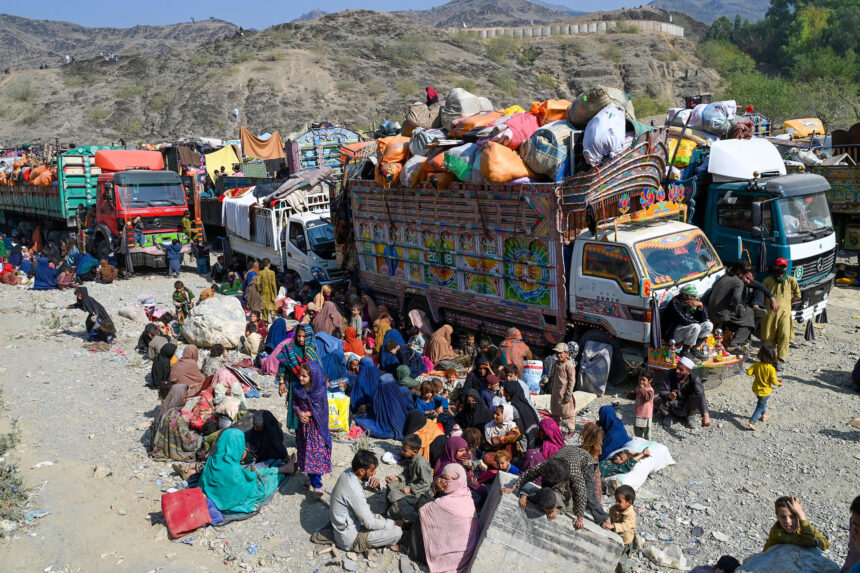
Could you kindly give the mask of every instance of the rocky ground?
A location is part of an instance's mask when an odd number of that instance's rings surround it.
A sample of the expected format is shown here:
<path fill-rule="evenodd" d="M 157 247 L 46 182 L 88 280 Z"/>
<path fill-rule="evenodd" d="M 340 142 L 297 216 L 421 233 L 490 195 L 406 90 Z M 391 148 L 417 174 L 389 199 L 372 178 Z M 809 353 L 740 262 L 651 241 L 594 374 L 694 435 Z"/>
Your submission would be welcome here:
<path fill-rule="evenodd" d="M 133 351 L 141 327 L 116 315 L 116 310 L 144 293 L 155 294 L 161 306 L 168 306 L 173 281 L 159 275 L 143 275 L 111 285 L 89 284 L 90 293 L 116 317 L 120 337 L 112 352 L 94 353 L 83 348 L 83 313 L 59 309 L 73 300 L 71 292 L 35 291 L 4 287 L 0 299 L 0 388 L 6 405 L 0 415 L 0 431 L 7 431 L 11 420 L 17 418 L 22 440 L 5 462 L 18 464 L 30 496 L 28 509 L 52 511 L 27 523 L 2 523 L 6 531 L 0 542 L 5 571 L 278 571 L 315 572 L 342 570 L 329 556 L 317 556 L 308 536 L 327 521 L 327 504 L 314 501 L 304 490 L 305 478 L 294 476 L 283 491 L 255 518 L 220 528 L 204 528 L 179 541 L 169 540 L 160 515 L 160 494 L 181 482 L 168 463 L 151 462 L 143 447 L 157 403 L 156 393 L 144 385 L 150 366 Z M 839 287 L 831 295 L 830 323 L 817 330 L 818 340 L 808 343 L 797 336 L 782 388 L 775 391 L 770 403 L 771 420 L 756 433 L 744 429 L 755 403 L 748 376 L 735 377 L 708 391 L 714 425 L 710 429 L 656 428 L 655 439 L 668 446 L 677 464 L 651 476 L 638 493 L 639 531 L 646 548 L 676 545 L 683 549 L 690 565 L 710 563 L 726 552 L 741 559 L 760 550 L 774 519 L 771 502 L 780 495 L 795 494 L 802 498 L 808 516 L 832 541 L 826 556 L 841 564 L 847 549 L 848 504 L 858 493 L 858 431 L 848 423 L 860 413 L 860 396 L 849 387 L 849 373 L 860 353 L 856 338 L 860 323 L 860 290 Z M 411 571 L 410 565 L 388 550 L 365 557 L 351 555 L 358 570 Z M 268 408 L 283 420 L 285 409 L 270 376 L 253 408 Z M 358 445 L 339 441 L 334 444 L 335 473 L 324 478 L 325 488 L 331 488 Z M 632 405 L 618 390 L 594 402 L 580 418 L 594 419 L 599 406 L 619 399 L 624 420 L 631 423 Z M 632 565 L 646 571 L 661 570 L 635 550 Z M 207 282 L 188 271 L 181 278 L 198 293 Z M 394 442 L 368 441 L 378 453 L 396 450 Z M 380 475 L 394 474 L 397 467 L 382 465 Z"/>

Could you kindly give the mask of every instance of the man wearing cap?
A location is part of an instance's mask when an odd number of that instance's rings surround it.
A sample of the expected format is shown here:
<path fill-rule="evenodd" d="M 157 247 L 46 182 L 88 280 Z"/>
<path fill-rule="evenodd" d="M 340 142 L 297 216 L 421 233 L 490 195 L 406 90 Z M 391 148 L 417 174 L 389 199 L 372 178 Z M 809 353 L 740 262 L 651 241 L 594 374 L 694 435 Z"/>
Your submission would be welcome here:
<path fill-rule="evenodd" d="M 709 311 L 713 321 L 720 328 L 730 330 L 733 334 L 730 339 L 724 337 L 724 342 L 727 352 L 738 352 L 739 346 L 747 343 L 752 332 L 755 327 L 755 314 L 752 308 L 744 304 L 745 281 L 734 271 L 726 274 L 716 282 L 711 291 L 709 299 Z"/>
<path fill-rule="evenodd" d="M 675 340 L 677 345 L 681 345 L 680 355 L 688 358 L 695 363 L 699 363 L 709 357 L 698 349 L 698 345 L 712 333 L 713 325 L 709 319 L 708 311 L 702 302 L 698 300 L 698 291 L 695 285 L 689 284 L 682 287 L 679 295 L 672 298 L 661 311 L 662 338 L 666 341 Z"/>
<path fill-rule="evenodd" d="M 576 407 L 573 393 L 576 380 L 576 372 L 575 367 L 569 359 L 569 347 L 563 343 L 559 343 L 552 349 L 557 358 L 550 374 L 551 393 L 550 408 L 552 417 L 559 423 L 560 427 L 565 434 L 572 433 L 575 429 L 575 421 Z"/>
<path fill-rule="evenodd" d="M 762 340 L 764 344 L 776 347 L 779 361 L 775 366 L 777 371 L 781 371 L 788 355 L 789 344 L 794 335 L 794 330 L 791 312 L 791 304 L 801 300 L 801 293 L 797 279 L 787 274 L 787 261 L 783 258 L 778 258 L 775 264 L 772 275 L 764 279 L 763 284 L 770 290 L 777 305 L 778 310 L 772 310 L 763 320 L 761 326 Z M 775 307 L 768 302 L 769 306 Z"/>
<path fill-rule="evenodd" d="M 654 400 L 654 407 L 664 416 L 663 423 L 665 427 L 671 427 L 674 416 L 681 417 L 687 427 L 692 428 L 695 421 L 695 414 L 698 413 L 702 415 L 701 427 L 709 427 L 711 423 L 703 384 L 699 376 L 692 372 L 695 365 L 691 359 L 686 357 L 681 357 L 674 370 L 668 371 L 663 380 L 662 386 Z"/>

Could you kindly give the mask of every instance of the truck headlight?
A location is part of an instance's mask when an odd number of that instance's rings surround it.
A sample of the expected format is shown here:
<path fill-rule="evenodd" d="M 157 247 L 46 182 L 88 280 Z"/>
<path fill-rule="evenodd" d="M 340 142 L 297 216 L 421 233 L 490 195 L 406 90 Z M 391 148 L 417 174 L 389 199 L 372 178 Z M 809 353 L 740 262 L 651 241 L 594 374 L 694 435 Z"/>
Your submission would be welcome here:
<path fill-rule="evenodd" d="M 319 267 L 313 267 L 311 268 L 313 278 L 318 281 L 328 281 L 328 276 L 325 270 Z"/>

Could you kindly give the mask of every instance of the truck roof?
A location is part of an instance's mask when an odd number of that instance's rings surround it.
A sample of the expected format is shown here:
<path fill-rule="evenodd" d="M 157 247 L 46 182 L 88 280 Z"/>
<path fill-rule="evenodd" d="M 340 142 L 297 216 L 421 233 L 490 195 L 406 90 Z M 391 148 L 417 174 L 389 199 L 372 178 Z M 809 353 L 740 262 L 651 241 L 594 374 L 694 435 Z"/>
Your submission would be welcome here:
<path fill-rule="evenodd" d="M 825 192 L 830 189 L 830 185 L 826 179 L 820 175 L 814 174 L 804 173 L 802 174 L 792 174 L 764 179 L 762 181 L 767 192 L 776 195 L 784 197 L 789 197 L 820 192 Z"/>
<path fill-rule="evenodd" d="M 608 225 L 599 227 L 596 239 L 630 245 L 649 239 L 673 233 L 686 231 L 698 228 L 690 224 L 678 221 L 668 221 L 664 219 L 647 220 L 649 221 L 625 223 L 618 226 L 617 240 L 614 226 Z M 587 230 L 578 236 L 578 238 L 593 239 L 591 232 Z"/>
<path fill-rule="evenodd" d="M 167 171 L 130 170 L 132 171 L 115 172 L 113 179 L 114 183 L 118 185 L 136 185 L 173 184 L 177 184 L 181 182 L 180 178 L 175 172 Z"/>

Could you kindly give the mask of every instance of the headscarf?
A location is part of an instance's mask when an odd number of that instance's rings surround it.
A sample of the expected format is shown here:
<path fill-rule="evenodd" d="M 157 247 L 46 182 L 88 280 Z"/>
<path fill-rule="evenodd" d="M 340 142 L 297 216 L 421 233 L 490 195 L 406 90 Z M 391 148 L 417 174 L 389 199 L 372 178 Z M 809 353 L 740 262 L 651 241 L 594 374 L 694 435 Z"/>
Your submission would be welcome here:
<path fill-rule="evenodd" d="M 479 429 L 483 429 L 487 423 L 492 421 L 492 412 L 481 399 L 477 390 L 470 389 L 461 393 L 462 407 L 455 417 L 456 421 L 463 430 L 467 428 L 472 427 Z M 474 398 L 476 401 L 475 405 L 469 404 L 465 399 L 470 397 Z"/>
<path fill-rule="evenodd" d="M 512 364 L 516 365 L 520 373 L 523 373 L 525 357 L 529 352 L 529 348 L 522 340 L 521 332 L 516 328 L 511 328 L 507 331 L 506 338 L 500 343 L 500 364 L 505 365 Z"/>
<path fill-rule="evenodd" d="M 403 431 L 404 436 L 411 434 L 416 433 L 424 427 L 428 421 L 425 415 L 420 410 L 410 410 L 406 416 Z"/>
<path fill-rule="evenodd" d="M 500 404 L 503 412 L 503 420 L 501 424 L 497 424 L 493 419 L 484 426 L 484 434 L 485 440 L 490 444 L 494 438 L 501 438 L 508 434 L 517 425 L 514 421 L 514 408 L 509 404 Z"/>
<path fill-rule="evenodd" d="M 327 393 L 327 380 L 319 364 L 315 362 L 309 362 L 308 365 L 311 375 L 311 390 L 307 391 L 304 386 L 300 383 L 293 385 L 293 389 L 295 400 L 306 400 L 310 405 L 313 422 L 330 450 L 332 446 L 331 437 L 329 430 L 329 409 Z"/>
<path fill-rule="evenodd" d="M 277 318 L 272 324 L 269 329 L 265 343 L 265 348 L 267 352 L 272 353 L 276 347 L 280 345 L 286 339 L 289 332 L 285 318 Z"/>
<path fill-rule="evenodd" d="M 103 320 L 106 319 L 110 319 L 110 316 L 102 305 L 88 295 L 87 287 L 77 287 L 73 293 L 77 296 L 79 293 L 83 296 L 81 300 L 72 305 L 73 308 L 80 308 L 89 314 L 87 315 L 94 315 Z"/>
<path fill-rule="evenodd" d="M 458 357 L 452 346 L 451 342 L 451 338 L 453 331 L 453 327 L 446 324 L 441 327 L 435 332 L 434 332 L 425 346 L 425 353 L 435 365 L 443 360 L 452 360 Z"/>
<path fill-rule="evenodd" d="M 318 309 L 322 309 L 325 303 L 331 300 L 331 295 L 332 291 L 331 286 L 327 285 L 323 285 L 320 290 L 313 299 L 313 303 L 315 304 Z"/>
<path fill-rule="evenodd" d="M 396 370 L 397 378 L 398 382 L 401 386 L 409 388 L 413 388 L 419 385 L 419 382 L 413 378 L 412 378 L 410 369 L 408 365 L 399 365 Z"/>
<path fill-rule="evenodd" d="M 32 288 L 34 290 L 45 290 L 54 289 L 58 287 L 57 278 L 57 271 L 50 266 L 50 260 L 46 257 L 42 256 L 38 260 L 35 270 L 34 284 Z"/>
<path fill-rule="evenodd" d="M 517 423 L 521 432 L 527 437 L 528 448 L 532 448 L 536 437 L 539 422 L 538 417 L 532 406 L 525 397 L 522 387 L 518 381 L 506 381 L 504 384 L 504 391 L 511 396 L 510 403 L 517 410 L 519 417 Z"/>
<path fill-rule="evenodd" d="M 540 450 L 545 460 L 550 459 L 559 449 L 565 445 L 564 439 L 556 421 L 551 418 L 545 418 L 540 422 L 539 427 L 545 437 L 541 444 Z"/>
<path fill-rule="evenodd" d="M 468 445 L 465 439 L 459 436 L 451 436 L 447 440 L 442 454 L 435 464 L 434 474 L 434 478 L 440 476 L 444 467 L 450 464 L 455 464 L 460 465 L 460 461 L 456 457 L 458 450 L 463 449 L 468 449 Z"/>
<path fill-rule="evenodd" d="M 458 463 L 445 465 L 440 473 L 449 476 L 452 480 L 445 480 L 444 495 L 438 496 L 430 503 L 426 504 L 418 511 L 426 558 L 430 571 L 465 573 L 477 545 L 480 531 L 480 524 L 476 514 L 474 502 L 467 484 L 466 470 Z"/>
<path fill-rule="evenodd" d="M 172 410 L 182 407 L 186 400 L 187 386 L 180 384 L 176 384 L 170 388 L 170 390 L 162 402 L 154 417 L 150 432 L 151 439 L 150 450 L 154 448 L 160 437 L 160 433 L 165 419 Z"/>
<path fill-rule="evenodd" d="M 390 339 L 394 341 L 401 347 L 407 346 L 402 336 L 398 330 L 392 328 L 387 330 L 383 338 L 382 349 L 379 358 L 379 362 L 381 370 L 392 374 L 396 372 L 397 367 L 400 363 L 398 356 L 385 351 L 385 346 Z"/>
<path fill-rule="evenodd" d="M 475 390 L 479 395 L 481 391 L 487 388 L 487 376 L 479 374 L 479 369 L 482 365 L 486 365 L 488 368 L 487 374 L 492 374 L 492 370 L 490 366 L 490 361 L 485 355 L 479 355 L 476 361 L 475 367 L 470 371 L 466 378 L 462 387 L 462 392 L 465 392 L 469 390 Z"/>
<path fill-rule="evenodd" d="M 360 357 L 365 356 L 365 350 L 363 342 L 358 338 L 356 329 L 352 326 L 348 326 L 345 331 L 345 335 L 343 343 L 344 352 L 346 353 L 351 352 Z"/>
<path fill-rule="evenodd" d="M 274 478 L 244 469 L 241 464 L 245 448 L 245 437 L 243 432 L 236 428 L 228 428 L 220 435 L 214 451 L 207 460 L 199 481 L 199 485 L 207 497 L 223 512 L 247 513 L 255 510 L 259 503 L 270 494 L 267 481 Z"/>
<path fill-rule="evenodd" d="M 609 458 L 615 451 L 623 447 L 630 439 L 622 421 L 618 417 L 613 405 L 606 405 L 599 409 L 598 425 L 604 430 L 604 438 L 602 444 L 602 452 L 599 459 L 602 461 Z"/>
<path fill-rule="evenodd" d="M 320 308 L 319 312 L 313 319 L 311 323 L 315 332 L 324 332 L 330 335 L 334 335 L 336 331 L 341 334 L 344 330 L 344 319 L 338 310 L 337 305 L 331 301 L 325 301 Z"/>
<path fill-rule="evenodd" d="M 279 362 L 286 363 L 288 367 L 294 376 L 298 376 L 299 367 L 306 362 L 318 362 L 318 352 L 313 329 L 308 325 L 299 325 L 296 329 L 303 329 L 305 333 L 305 337 L 304 346 L 299 346 L 294 338 L 287 343 L 277 357 Z"/>
<path fill-rule="evenodd" d="M 254 425 L 263 427 L 258 431 L 252 428 L 244 432 L 247 450 L 254 456 L 255 461 L 264 461 L 273 459 L 284 460 L 289 456 L 284 443 L 284 433 L 276 417 L 268 410 L 261 410 L 254 413 L 252 420 Z"/>
<path fill-rule="evenodd" d="M 375 365 L 370 357 L 363 357 L 359 362 L 359 373 L 355 384 L 350 393 L 351 412 L 355 412 L 360 406 L 369 404 L 380 382 L 381 373 Z"/>
<path fill-rule="evenodd" d="M 413 327 L 417 327 L 425 339 L 426 340 L 432 336 L 433 332 L 429 321 L 425 313 L 419 309 L 413 309 L 407 314 Z"/>
<path fill-rule="evenodd" d="M 372 397 L 370 407 L 365 413 L 355 417 L 355 423 L 361 427 L 372 437 L 382 439 L 395 439 L 399 440 L 403 439 L 402 429 L 405 425 L 406 416 L 413 407 L 413 398 L 411 393 L 408 389 L 400 387 L 391 374 L 386 374 L 380 377 L 380 382 Z"/>
<path fill-rule="evenodd" d="M 197 364 L 198 356 L 198 349 L 194 344 L 186 346 L 183 352 L 182 357 L 175 363 L 171 369 L 168 380 L 175 383 L 186 384 L 188 387 L 188 397 L 196 396 L 202 388 L 206 378 L 199 369 Z"/>
<path fill-rule="evenodd" d="M 169 379 L 171 371 L 171 361 L 177 349 L 176 345 L 168 342 L 162 346 L 159 352 L 153 360 L 151 371 L 151 378 L 153 386 L 159 387 Z"/>

